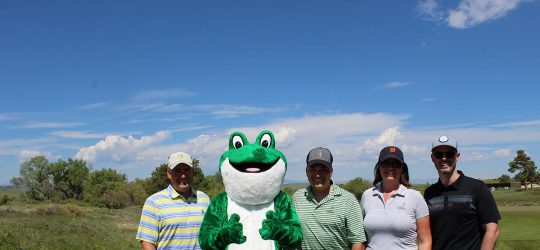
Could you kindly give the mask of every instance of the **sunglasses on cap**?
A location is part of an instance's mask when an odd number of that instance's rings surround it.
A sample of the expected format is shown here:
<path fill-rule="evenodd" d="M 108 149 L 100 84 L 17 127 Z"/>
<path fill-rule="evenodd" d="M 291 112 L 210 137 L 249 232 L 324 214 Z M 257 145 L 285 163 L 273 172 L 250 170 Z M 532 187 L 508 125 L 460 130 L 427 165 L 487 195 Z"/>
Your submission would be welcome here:
<path fill-rule="evenodd" d="M 455 151 L 443 152 L 437 151 L 439 152 L 435 152 L 433 153 L 435 157 L 435 158 L 440 159 L 442 159 L 444 157 L 448 159 L 452 159 L 456 156 L 456 152 Z"/>

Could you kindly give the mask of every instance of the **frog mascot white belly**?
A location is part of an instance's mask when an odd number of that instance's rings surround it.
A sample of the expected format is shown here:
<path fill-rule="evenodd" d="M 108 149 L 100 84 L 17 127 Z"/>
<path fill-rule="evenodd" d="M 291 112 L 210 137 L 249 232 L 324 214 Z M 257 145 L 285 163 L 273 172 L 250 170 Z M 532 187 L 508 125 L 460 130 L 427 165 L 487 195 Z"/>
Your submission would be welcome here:
<path fill-rule="evenodd" d="M 233 132 L 229 138 L 229 150 L 220 157 L 219 170 L 222 175 L 225 188 L 225 192 L 219 194 L 213 198 L 204 216 L 199 235 L 200 246 L 204 249 L 226 249 L 230 250 L 243 249 L 296 249 L 301 245 L 302 237 L 302 231 L 298 217 L 289 196 L 280 189 L 287 169 L 287 162 L 285 156 L 279 151 L 275 149 L 274 135 L 269 131 L 262 131 L 257 137 L 255 143 L 249 144 L 246 136 L 240 132 Z"/>

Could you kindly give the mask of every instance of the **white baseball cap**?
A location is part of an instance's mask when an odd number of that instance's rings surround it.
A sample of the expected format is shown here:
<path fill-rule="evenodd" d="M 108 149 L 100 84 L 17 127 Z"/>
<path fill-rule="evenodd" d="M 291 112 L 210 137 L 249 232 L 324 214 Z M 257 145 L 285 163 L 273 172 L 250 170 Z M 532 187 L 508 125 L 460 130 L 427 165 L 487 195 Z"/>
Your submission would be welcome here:
<path fill-rule="evenodd" d="M 444 135 L 439 137 L 434 141 L 432 143 L 432 152 L 436 147 L 443 146 L 448 146 L 453 147 L 457 152 L 458 148 L 457 141 L 453 138 Z"/>
<path fill-rule="evenodd" d="M 191 157 L 189 154 L 182 152 L 175 152 L 168 157 L 168 166 L 170 169 L 174 169 L 177 165 L 182 163 L 187 165 L 191 167 L 193 167 L 192 162 L 193 162 Z"/>

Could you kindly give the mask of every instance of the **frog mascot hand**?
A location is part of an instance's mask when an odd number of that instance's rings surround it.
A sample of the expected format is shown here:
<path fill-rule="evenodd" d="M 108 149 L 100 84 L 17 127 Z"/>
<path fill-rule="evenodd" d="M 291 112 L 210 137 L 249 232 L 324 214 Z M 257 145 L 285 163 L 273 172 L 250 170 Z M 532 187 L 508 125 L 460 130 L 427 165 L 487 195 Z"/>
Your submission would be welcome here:
<path fill-rule="evenodd" d="M 263 131 L 257 136 L 255 144 L 250 144 L 244 134 L 240 132 L 233 132 L 229 138 L 229 150 L 220 157 L 219 170 L 222 175 L 225 188 L 225 192 L 219 194 L 213 198 L 206 212 L 200 229 L 199 240 L 200 246 L 204 249 L 296 249 L 301 245 L 302 237 L 302 231 L 298 217 L 289 196 L 280 189 L 282 184 L 287 167 L 286 158 L 281 152 L 275 149 L 274 135 L 269 131 Z"/>

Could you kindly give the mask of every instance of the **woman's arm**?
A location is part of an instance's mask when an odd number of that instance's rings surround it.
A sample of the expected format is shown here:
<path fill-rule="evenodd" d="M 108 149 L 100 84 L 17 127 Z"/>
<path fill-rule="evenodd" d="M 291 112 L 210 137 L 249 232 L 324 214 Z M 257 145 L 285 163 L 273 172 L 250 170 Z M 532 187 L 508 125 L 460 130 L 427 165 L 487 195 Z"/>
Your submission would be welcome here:
<path fill-rule="evenodd" d="M 421 250 L 431 250 L 432 248 L 432 240 L 430 227 L 429 216 L 424 217 L 416 220 L 417 227 L 417 231 L 418 243 L 419 244 L 418 249 Z"/>

